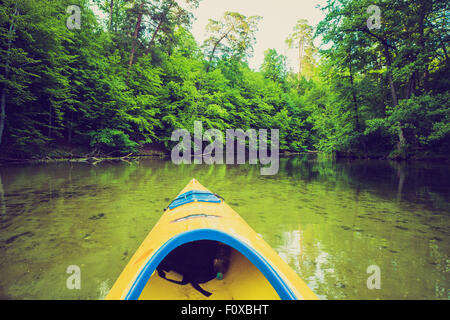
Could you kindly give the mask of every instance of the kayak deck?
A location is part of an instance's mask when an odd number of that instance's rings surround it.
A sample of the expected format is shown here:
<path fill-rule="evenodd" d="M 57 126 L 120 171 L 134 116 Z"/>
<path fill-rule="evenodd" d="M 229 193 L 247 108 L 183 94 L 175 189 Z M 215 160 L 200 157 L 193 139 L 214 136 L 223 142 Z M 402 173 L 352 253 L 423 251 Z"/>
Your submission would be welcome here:
<path fill-rule="evenodd" d="M 229 269 L 226 273 L 223 280 L 214 279 L 205 283 L 200 284 L 200 286 L 213 294 L 208 298 L 192 287 L 192 284 L 181 285 L 170 282 L 160 277 L 157 272 L 154 272 L 138 299 L 147 300 L 200 300 L 204 299 L 211 300 L 276 300 L 280 299 L 277 293 L 269 282 L 259 270 L 243 255 L 238 251 L 232 248 L 230 258 L 230 264 Z M 176 280 L 181 280 L 182 276 L 172 271 L 166 274 L 168 278 Z"/>
<path fill-rule="evenodd" d="M 263 240 L 262 236 L 258 234 L 219 196 L 210 192 L 194 178 L 168 206 L 162 216 L 130 260 L 105 299 L 119 299 L 132 300 L 143 299 L 176 300 L 218 299 L 227 300 L 266 300 L 318 299 L 315 295 L 289 265 Z M 196 290 L 191 283 L 183 285 L 171 282 L 160 277 L 156 268 L 173 252 L 184 245 L 195 241 L 215 241 L 231 248 L 230 265 L 222 280 L 213 279 L 205 283 L 200 283 Z M 182 276 L 171 272 L 165 273 L 168 279 L 180 281 Z M 199 289 L 213 294 L 207 298 L 197 289 Z M 201 250 L 195 252 L 194 257 L 205 252 Z M 174 267 L 169 270 L 180 270 Z"/>

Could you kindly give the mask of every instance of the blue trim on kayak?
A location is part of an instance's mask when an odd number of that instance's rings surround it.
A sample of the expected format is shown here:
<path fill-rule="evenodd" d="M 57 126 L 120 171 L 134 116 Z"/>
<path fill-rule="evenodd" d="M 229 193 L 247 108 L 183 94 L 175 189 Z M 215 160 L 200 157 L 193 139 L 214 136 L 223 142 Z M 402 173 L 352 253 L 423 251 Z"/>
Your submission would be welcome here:
<path fill-rule="evenodd" d="M 172 201 L 170 205 L 168 206 L 171 210 L 182 205 L 196 201 L 197 202 L 220 203 L 221 201 L 217 196 L 212 193 L 208 191 L 200 190 L 191 190 L 180 195 Z"/>
<path fill-rule="evenodd" d="M 137 300 L 157 267 L 164 258 L 168 254 L 177 247 L 183 244 L 194 241 L 203 240 L 213 240 L 221 242 L 237 250 L 241 253 L 252 263 L 258 268 L 271 284 L 282 300 L 296 300 L 297 298 L 289 287 L 280 276 L 261 254 L 251 247 L 239 239 L 232 236 L 221 231 L 210 229 L 199 229 L 188 231 L 175 236 L 162 245 L 146 263 L 136 278 L 124 300 Z"/>

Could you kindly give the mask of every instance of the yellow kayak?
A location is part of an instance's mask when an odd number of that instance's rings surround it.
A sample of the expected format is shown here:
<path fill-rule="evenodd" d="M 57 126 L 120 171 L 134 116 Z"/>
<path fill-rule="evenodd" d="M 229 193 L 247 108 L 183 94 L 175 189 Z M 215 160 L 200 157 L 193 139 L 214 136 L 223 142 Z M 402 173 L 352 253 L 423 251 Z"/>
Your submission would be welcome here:
<path fill-rule="evenodd" d="M 105 298 L 116 300 L 120 299 L 131 300 L 143 299 L 160 300 L 196 300 L 203 299 L 234 300 L 291 300 L 316 299 L 318 298 L 288 265 L 220 196 L 212 193 L 197 181 L 193 179 L 170 204 L 160 219 L 133 256 Z"/>

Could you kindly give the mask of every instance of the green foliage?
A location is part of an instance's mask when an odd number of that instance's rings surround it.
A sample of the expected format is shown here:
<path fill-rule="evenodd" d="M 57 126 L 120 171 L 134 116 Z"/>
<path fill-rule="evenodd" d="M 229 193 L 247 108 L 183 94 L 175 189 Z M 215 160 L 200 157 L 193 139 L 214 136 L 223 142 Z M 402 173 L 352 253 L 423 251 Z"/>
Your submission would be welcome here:
<path fill-rule="evenodd" d="M 408 2 L 396 1 L 375 2 L 367 0 L 329 0 L 323 9 L 327 14 L 325 19 L 318 26 L 316 34 L 322 36 L 325 43 L 329 43 L 329 49 L 322 51 L 324 71 L 321 76 L 326 82 L 334 98 L 324 103 L 325 113 L 315 111 L 313 120 L 318 134 L 317 148 L 325 150 L 334 151 L 361 152 L 368 155 L 386 156 L 390 154 L 404 157 L 425 150 L 448 153 L 448 67 L 449 63 L 447 54 L 448 46 L 443 40 L 447 37 L 442 27 L 442 19 L 449 8 L 448 2 L 438 1 L 417 0 Z M 369 15 L 365 9 L 374 4 L 380 6 L 382 26 L 378 29 L 370 29 L 366 26 Z"/>
<path fill-rule="evenodd" d="M 138 144 L 135 142 L 130 140 L 129 136 L 122 131 L 114 129 L 103 129 L 96 132 L 90 132 L 91 140 L 90 145 L 101 150 L 105 152 L 115 152 L 119 154 L 123 154 L 127 153 L 136 152 Z"/>
<path fill-rule="evenodd" d="M 437 151 L 446 152 L 450 151 L 449 145 L 450 139 L 450 106 L 449 102 L 450 94 L 446 93 L 434 96 L 430 95 L 414 96 L 410 99 L 401 100 L 397 108 L 388 116 L 388 121 L 395 123 L 402 123 L 405 130 L 409 144 L 411 148 L 426 149 L 433 149 Z"/>
<path fill-rule="evenodd" d="M 382 29 L 370 30 L 366 27 L 368 0 L 328 0 L 325 7 L 326 17 L 317 27 L 316 32 L 329 47 L 319 53 L 313 42 L 314 29 L 304 20 L 299 20 L 287 40 L 288 47 L 299 49 L 300 74 L 294 74 L 286 67 L 286 57 L 269 48 L 259 72 L 250 69 L 247 62 L 256 40 L 255 35 L 261 17 L 228 12 L 219 21 L 211 20 L 207 28 L 208 38 L 201 47 L 189 30 L 198 0 L 136 0 L 94 1 L 105 14 L 104 22 L 95 15 L 89 0 L 55 0 L 30 1 L 3 0 L 0 5 L 0 90 L 2 105 L 0 120 L 4 125 L 0 153 L 18 156 L 45 156 L 51 146 L 91 147 L 106 153 L 132 153 L 145 144 L 164 146 L 168 150 L 172 148 L 171 134 L 175 129 L 184 128 L 193 134 L 195 121 L 202 121 L 204 129 L 279 129 L 281 151 L 301 152 L 314 149 L 326 152 L 351 152 L 366 156 L 411 155 L 420 152 L 449 153 L 449 93 L 448 33 L 443 18 L 449 4 L 444 1 L 380 1 L 383 25 Z M 74 4 L 82 8 L 82 25 L 80 30 L 68 30 L 66 7 Z"/>
<path fill-rule="evenodd" d="M 267 49 L 265 53 L 264 61 L 261 67 L 261 72 L 263 73 L 264 77 L 273 81 L 282 83 L 285 82 L 288 74 L 287 67 L 286 57 L 282 55 L 279 55 L 275 49 Z"/>

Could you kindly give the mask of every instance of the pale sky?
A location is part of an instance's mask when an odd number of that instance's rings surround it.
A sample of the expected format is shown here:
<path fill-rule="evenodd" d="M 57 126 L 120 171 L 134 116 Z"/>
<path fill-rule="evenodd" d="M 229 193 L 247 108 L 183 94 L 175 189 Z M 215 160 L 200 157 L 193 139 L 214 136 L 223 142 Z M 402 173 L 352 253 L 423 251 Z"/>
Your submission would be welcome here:
<path fill-rule="evenodd" d="M 249 61 L 250 67 L 257 70 L 263 61 L 264 57 L 264 51 L 270 48 L 275 48 L 279 54 L 283 54 L 287 56 L 289 65 L 296 73 L 298 51 L 294 49 L 289 51 L 284 41 L 292 31 L 296 23 L 300 19 L 307 19 L 310 25 L 315 26 L 325 17 L 324 13 L 315 6 L 325 4 L 325 0 L 201 0 L 198 10 L 192 11 L 197 20 L 194 23 L 191 31 L 200 45 L 206 37 L 205 28 L 209 19 L 219 20 L 226 11 L 233 11 L 238 12 L 246 16 L 258 15 L 264 18 L 259 24 L 259 30 L 256 34 L 256 42 L 253 57 Z"/>

